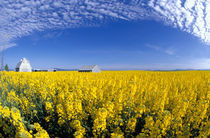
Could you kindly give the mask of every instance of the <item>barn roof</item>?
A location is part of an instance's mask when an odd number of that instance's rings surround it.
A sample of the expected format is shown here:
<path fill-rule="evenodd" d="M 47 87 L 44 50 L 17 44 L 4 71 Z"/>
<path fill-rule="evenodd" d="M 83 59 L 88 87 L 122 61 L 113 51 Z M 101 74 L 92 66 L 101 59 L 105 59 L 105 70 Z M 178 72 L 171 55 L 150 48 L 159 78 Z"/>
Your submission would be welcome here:
<path fill-rule="evenodd" d="M 17 63 L 16 68 L 20 68 L 21 64 L 25 63 L 30 65 L 30 63 L 26 58 L 22 58 L 20 62 L 18 62 L 18 65 Z"/>
<path fill-rule="evenodd" d="M 84 65 L 86 66 L 82 66 L 82 67 L 78 69 L 81 70 L 92 70 L 96 67 L 98 66 L 96 65 Z"/>

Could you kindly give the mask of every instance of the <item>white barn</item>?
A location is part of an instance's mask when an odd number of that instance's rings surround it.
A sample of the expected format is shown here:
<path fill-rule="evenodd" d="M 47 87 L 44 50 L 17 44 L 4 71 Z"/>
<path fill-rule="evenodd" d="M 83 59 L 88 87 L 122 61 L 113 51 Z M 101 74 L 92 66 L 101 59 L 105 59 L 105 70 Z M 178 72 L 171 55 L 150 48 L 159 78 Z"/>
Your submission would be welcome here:
<path fill-rule="evenodd" d="M 22 58 L 21 60 L 16 66 L 15 70 L 18 72 L 32 72 L 32 68 L 29 61 L 25 58 Z"/>
<path fill-rule="evenodd" d="M 84 65 L 86 66 L 82 66 L 81 69 L 80 67 L 78 71 L 81 72 L 92 72 L 96 73 L 101 72 L 101 70 L 98 65 Z"/>

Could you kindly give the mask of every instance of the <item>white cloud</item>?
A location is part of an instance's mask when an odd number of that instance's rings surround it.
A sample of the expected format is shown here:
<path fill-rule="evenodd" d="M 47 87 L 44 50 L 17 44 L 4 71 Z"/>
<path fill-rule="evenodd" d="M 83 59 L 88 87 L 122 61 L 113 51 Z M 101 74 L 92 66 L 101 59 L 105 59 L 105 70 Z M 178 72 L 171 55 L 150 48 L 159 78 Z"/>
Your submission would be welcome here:
<path fill-rule="evenodd" d="M 180 28 L 182 30 L 192 34 L 202 39 L 205 43 L 210 43 L 210 0 L 184 0 L 186 1 L 178 0 L 150 0 L 146 1 L 142 0 L 111 0 L 107 1 L 101 0 L 73 0 L 69 1 L 61 0 L 60 1 L 54 0 L 27 0 L 29 1 L 21 0 L 8 0 L 6 1 L 0 1 L 0 38 L 2 38 L 6 33 L 10 42 L 15 39 L 30 34 L 34 31 L 42 31 L 46 29 L 69 28 L 84 26 L 91 26 L 95 25 L 100 24 L 100 22 L 109 18 L 121 19 L 126 20 L 135 20 L 152 19 L 160 21 L 162 20 L 165 24 Z"/>
<path fill-rule="evenodd" d="M 125 64 L 116 64 L 112 65 L 112 64 L 101 65 L 101 68 L 107 70 L 178 70 L 176 69 L 180 70 L 182 70 L 195 69 L 193 70 L 200 69 L 210 69 L 210 67 L 205 67 L 191 64 L 183 63 L 179 64 L 175 63 L 152 63 L 150 64 L 135 65 L 129 64 L 131 65 Z"/>
<path fill-rule="evenodd" d="M 166 18 L 165 23 L 169 22 L 175 27 L 177 27 L 184 31 L 185 31 L 194 35 L 201 38 L 204 42 L 209 43 L 210 43 L 210 19 L 209 21 L 210 15 L 210 1 L 206 0 L 184 0 L 186 1 L 178 0 L 152 0 L 154 1 L 150 1 L 150 7 L 152 7 L 161 16 Z"/>
<path fill-rule="evenodd" d="M 179 69 L 183 70 L 190 69 L 198 70 L 203 69 L 210 69 L 210 58 L 201 58 L 197 59 L 193 59 L 186 61 L 180 61 L 179 63 L 175 62 L 167 63 L 162 62 L 158 63 L 153 63 L 137 65 L 129 64 L 106 64 L 100 66 L 104 69 L 110 69 L 117 70 L 121 69 L 126 70 L 174 70 Z"/>
<path fill-rule="evenodd" d="M 168 55 L 175 55 L 176 54 L 176 50 L 172 47 L 170 47 L 164 48 L 156 45 L 146 44 L 147 47 L 155 50 L 159 52 L 162 52 Z"/>
<path fill-rule="evenodd" d="M 194 68 L 201 69 L 210 69 L 210 58 L 202 58 L 198 59 L 195 59 L 191 61 L 191 63 Z"/>
<path fill-rule="evenodd" d="M 137 54 L 142 54 L 143 52 L 139 50 L 134 51 L 130 51 L 126 50 L 127 51 L 123 50 L 83 50 L 79 51 L 79 52 L 87 54 L 116 54 L 114 55 L 118 54 L 127 55 L 132 54 L 130 55 Z"/>
<path fill-rule="evenodd" d="M 167 54 L 170 55 L 174 55 L 175 54 L 175 50 L 174 49 L 170 47 L 171 48 L 167 48 L 166 50 L 163 51 Z"/>
<path fill-rule="evenodd" d="M 58 32 L 54 31 L 56 32 L 51 32 L 43 35 L 42 37 L 49 39 L 54 38 L 60 37 L 63 33 L 62 32 Z"/>
<path fill-rule="evenodd" d="M 16 44 L 14 43 L 8 43 L 6 44 L 1 44 L 0 47 L 0 51 L 2 51 L 4 49 L 16 46 Z"/>

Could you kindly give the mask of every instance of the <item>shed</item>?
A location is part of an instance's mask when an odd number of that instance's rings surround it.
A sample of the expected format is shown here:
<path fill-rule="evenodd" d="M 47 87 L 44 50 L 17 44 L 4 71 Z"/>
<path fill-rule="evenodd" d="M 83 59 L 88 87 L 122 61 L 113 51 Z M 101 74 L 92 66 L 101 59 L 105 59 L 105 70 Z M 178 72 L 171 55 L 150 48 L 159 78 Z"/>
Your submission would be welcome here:
<path fill-rule="evenodd" d="M 48 72 L 48 70 L 38 69 L 34 69 L 33 72 Z"/>
<path fill-rule="evenodd" d="M 29 61 L 25 58 L 22 58 L 21 60 L 16 66 L 15 70 L 18 72 L 32 72 L 32 68 Z"/>
<path fill-rule="evenodd" d="M 80 67 L 78 71 L 81 72 L 92 72 L 97 73 L 101 71 L 101 70 L 98 65 L 84 65 L 86 66 L 82 66 L 81 69 Z"/>
<path fill-rule="evenodd" d="M 56 69 L 48 69 L 48 72 L 56 72 Z"/>

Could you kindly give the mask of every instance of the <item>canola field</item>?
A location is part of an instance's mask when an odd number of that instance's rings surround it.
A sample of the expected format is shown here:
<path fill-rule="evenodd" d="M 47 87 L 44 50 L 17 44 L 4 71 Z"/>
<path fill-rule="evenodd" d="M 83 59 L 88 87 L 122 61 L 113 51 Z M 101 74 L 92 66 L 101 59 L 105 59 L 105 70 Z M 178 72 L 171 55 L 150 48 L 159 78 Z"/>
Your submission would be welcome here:
<path fill-rule="evenodd" d="M 30 73 L 8 72 L 2 72 L 0 75 L 0 137 L 17 137 L 24 138 L 41 137 L 45 138 L 50 137 L 128 137 L 134 136 L 137 137 L 159 137 L 202 136 L 206 137 L 210 136 L 210 124 L 209 120 L 210 110 L 209 106 L 210 94 L 210 71 L 190 71 L 168 72 L 136 71 L 104 71 L 100 73 L 81 73 L 70 71 L 72 72 L 34 72 Z"/>

